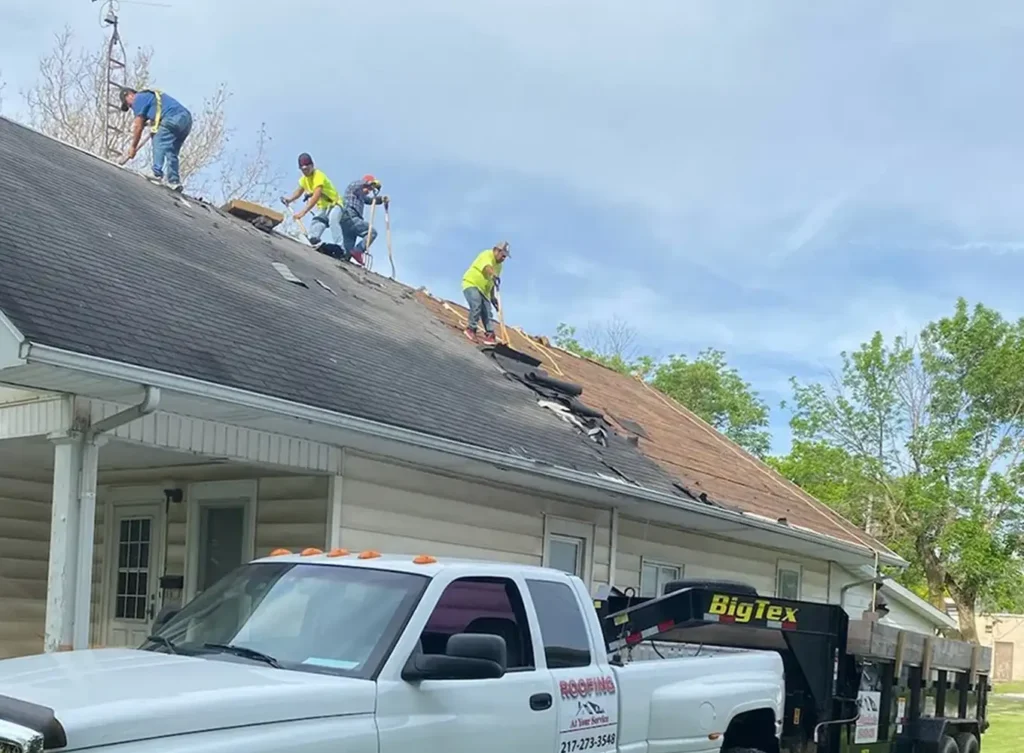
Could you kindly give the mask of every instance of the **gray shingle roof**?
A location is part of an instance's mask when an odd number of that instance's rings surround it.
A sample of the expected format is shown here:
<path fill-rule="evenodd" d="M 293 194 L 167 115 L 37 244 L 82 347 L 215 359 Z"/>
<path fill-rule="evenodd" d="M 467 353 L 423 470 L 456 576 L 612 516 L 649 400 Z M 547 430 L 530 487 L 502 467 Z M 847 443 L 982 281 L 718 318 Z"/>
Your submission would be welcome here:
<path fill-rule="evenodd" d="M 267 234 L 202 203 L 149 184 L 144 179 L 0 117 L 0 224 L 0 308 L 31 342 L 200 379 L 407 428 L 493 450 L 532 457 L 565 468 L 614 476 L 608 465 L 649 488 L 678 495 L 670 475 L 622 440 L 600 448 L 538 403 L 532 390 L 508 378 L 496 365 L 414 299 L 410 289 L 381 277 L 342 270 L 338 263 L 291 240 Z M 284 281 L 271 262 L 284 262 L 309 288 Z M 317 277 L 332 288 L 335 295 L 316 284 Z"/>

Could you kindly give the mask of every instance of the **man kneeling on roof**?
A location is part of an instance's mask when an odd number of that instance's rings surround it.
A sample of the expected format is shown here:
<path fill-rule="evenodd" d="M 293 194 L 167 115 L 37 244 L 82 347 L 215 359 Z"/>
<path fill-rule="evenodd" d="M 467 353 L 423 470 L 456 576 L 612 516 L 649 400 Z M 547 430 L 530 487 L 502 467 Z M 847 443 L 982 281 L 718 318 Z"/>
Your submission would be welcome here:
<path fill-rule="evenodd" d="M 159 184 L 163 181 L 165 162 L 167 186 L 176 191 L 183 191 L 179 171 L 179 158 L 181 150 L 192 128 L 191 112 L 175 99 L 155 89 L 136 90 L 123 87 L 120 92 L 121 111 L 126 113 L 130 108 L 134 115 L 130 147 L 118 164 L 124 165 L 135 157 L 139 148 L 143 127 L 149 122 L 151 129 L 150 134 L 152 142 L 153 161 L 151 182 Z"/>
<path fill-rule="evenodd" d="M 345 193 L 341 224 L 344 236 L 343 245 L 346 253 L 360 264 L 364 264 L 364 254 L 378 234 L 376 229 L 371 230 L 363 215 L 364 205 L 382 204 L 388 207 L 389 197 L 379 195 L 381 184 L 373 175 L 367 174 L 362 179 L 354 181 L 348 185 Z"/>
<path fill-rule="evenodd" d="M 496 292 L 500 287 L 500 276 L 504 260 L 510 256 L 508 242 L 504 241 L 480 253 L 466 271 L 463 278 L 463 290 L 469 309 L 469 318 L 464 333 L 470 341 L 476 342 L 476 326 L 478 321 L 482 322 L 485 330 L 483 340 L 484 344 L 496 344 L 491 308 L 492 303 L 497 308 Z"/>
<path fill-rule="evenodd" d="M 293 214 L 297 221 L 315 208 L 307 237 L 314 248 L 319 250 L 324 244 L 320 237 L 329 225 L 336 244 L 340 244 L 343 236 L 341 223 L 342 211 L 342 198 L 334 185 L 326 175 L 315 166 L 309 153 L 301 153 L 298 158 L 298 165 L 302 175 L 297 189 L 291 195 L 281 197 L 281 201 L 287 206 L 304 194 L 307 200 L 303 208 Z"/>

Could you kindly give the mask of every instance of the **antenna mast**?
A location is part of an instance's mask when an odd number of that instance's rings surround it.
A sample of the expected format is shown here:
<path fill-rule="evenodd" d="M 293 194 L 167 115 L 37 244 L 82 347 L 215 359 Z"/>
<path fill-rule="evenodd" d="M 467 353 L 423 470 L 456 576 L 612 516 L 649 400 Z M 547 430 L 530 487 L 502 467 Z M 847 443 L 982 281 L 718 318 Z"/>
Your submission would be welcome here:
<path fill-rule="evenodd" d="M 111 34 L 108 42 L 105 69 L 105 96 L 103 122 L 103 156 L 107 158 L 119 155 L 126 134 L 124 114 L 120 110 L 120 90 L 127 86 L 127 57 L 119 31 L 119 2 L 115 0 L 106 0 L 102 8 L 102 25 L 111 27 Z"/>

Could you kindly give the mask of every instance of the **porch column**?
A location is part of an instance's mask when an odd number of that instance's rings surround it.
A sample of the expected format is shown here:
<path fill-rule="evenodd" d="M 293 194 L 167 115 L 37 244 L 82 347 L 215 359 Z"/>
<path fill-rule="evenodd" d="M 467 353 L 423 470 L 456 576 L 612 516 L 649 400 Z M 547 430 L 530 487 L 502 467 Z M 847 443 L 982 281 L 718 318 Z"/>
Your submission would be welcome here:
<path fill-rule="evenodd" d="M 91 618 L 94 552 L 95 514 L 99 450 L 107 441 L 105 437 L 87 436 L 82 445 L 80 479 L 78 493 L 79 525 L 77 551 L 76 579 L 74 593 L 73 649 L 89 649 Z"/>
<path fill-rule="evenodd" d="M 343 491 L 343 477 L 339 475 L 330 476 L 328 492 L 327 527 L 327 539 L 326 544 L 328 549 L 338 548 L 342 546 L 341 542 Z"/>
<path fill-rule="evenodd" d="M 54 470 L 53 475 L 51 525 L 44 637 L 44 650 L 48 652 L 71 649 L 74 615 L 74 590 L 76 583 L 77 554 L 79 535 L 79 484 L 82 465 L 83 444 L 79 433 L 50 437 L 54 444 Z"/>

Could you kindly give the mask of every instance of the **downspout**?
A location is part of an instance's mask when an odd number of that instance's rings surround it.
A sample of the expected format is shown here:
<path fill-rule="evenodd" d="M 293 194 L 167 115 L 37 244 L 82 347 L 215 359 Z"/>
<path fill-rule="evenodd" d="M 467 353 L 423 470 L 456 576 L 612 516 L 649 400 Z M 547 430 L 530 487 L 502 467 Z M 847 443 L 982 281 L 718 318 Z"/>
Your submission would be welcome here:
<path fill-rule="evenodd" d="M 874 549 L 875 557 L 875 574 L 872 578 L 868 578 L 852 582 L 844 586 L 840 590 L 840 598 L 839 605 L 844 608 L 845 596 L 847 591 L 858 586 L 868 584 L 872 584 L 872 594 L 869 609 L 873 609 L 878 587 L 884 585 L 884 578 L 879 573 L 879 566 L 878 551 Z"/>
<path fill-rule="evenodd" d="M 82 465 L 79 490 L 78 562 L 76 570 L 75 599 L 73 614 L 73 649 L 88 649 L 91 621 L 92 573 L 93 567 L 96 499 L 99 448 L 106 441 L 101 435 L 155 411 L 160 403 L 160 388 L 146 386 L 144 399 L 140 403 L 101 420 L 92 425 L 83 436 Z"/>

